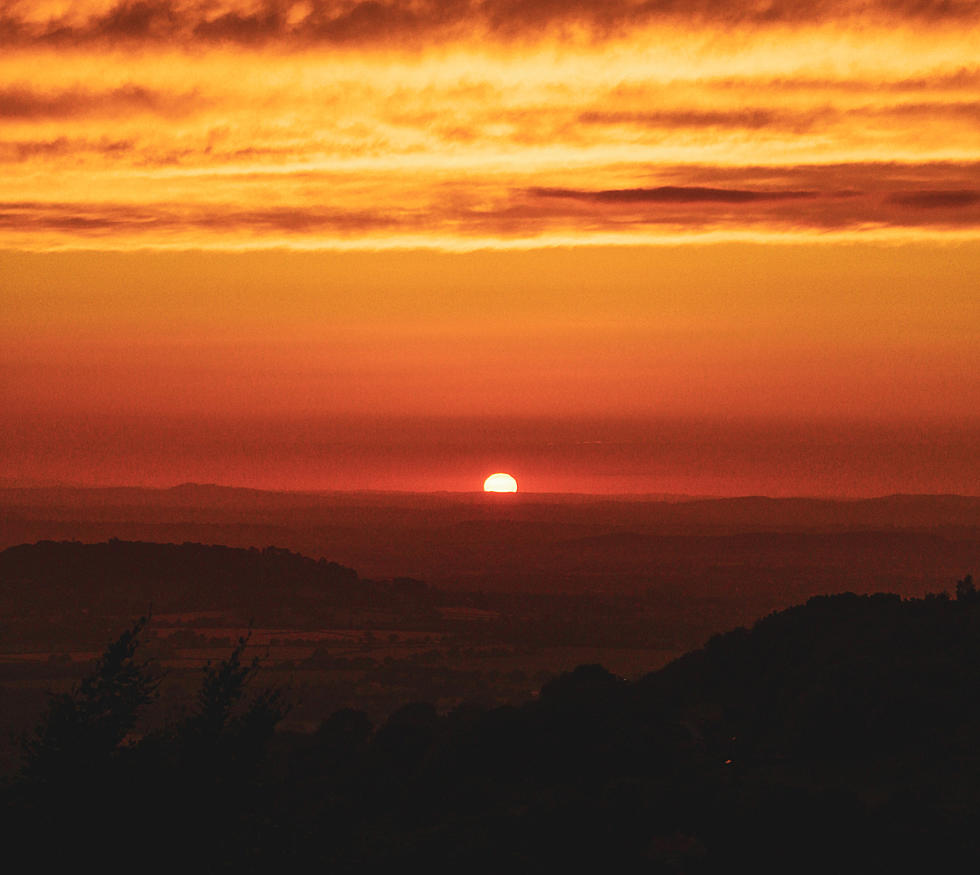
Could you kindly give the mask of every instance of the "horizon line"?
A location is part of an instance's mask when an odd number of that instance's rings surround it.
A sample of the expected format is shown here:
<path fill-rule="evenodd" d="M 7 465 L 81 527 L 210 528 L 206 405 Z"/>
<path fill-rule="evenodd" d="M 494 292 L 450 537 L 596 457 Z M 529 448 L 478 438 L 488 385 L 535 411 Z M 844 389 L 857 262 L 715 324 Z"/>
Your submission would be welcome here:
<path fill-rule="evenodd" d="M 760 499 L 773 501 L 800 500 L 855 502 L 896 498 L 953 498 L 980 499 L 980 494 L 953 492 L 888 492 L 854 496 L 826 493 L 805 493 L 790 495 L 773 495 L 762 493 L 709 494 L 660 492 L 575 492 L 519 490 L 515 493 L 498 493 L 481 490 L 418 490 L 363 488 L 357 489 L 315 489 L 258 487 L 209 482 L 185 481 L 166 486 L 128 483 L 111 483 L 89 484 L 60 482 L 19 484 L 15 482 L 4 482 L 16 478 L 0 478 L 0 491 L 40 491 L 52 489 L 61 489 L 77 491 L 114 490 L 137 490 L 159 492 L 170 492 L 188 488 L 221 490 L 286 495 L 365 495 L 474 497 L 478 496 L 491 497 L 496 500 L 521 500 L 513 496 L 547 497 L 552 496 L 604 499 L 644 499 L 665 503 L 671 502 L 718 501 L 745 499 Z"/>

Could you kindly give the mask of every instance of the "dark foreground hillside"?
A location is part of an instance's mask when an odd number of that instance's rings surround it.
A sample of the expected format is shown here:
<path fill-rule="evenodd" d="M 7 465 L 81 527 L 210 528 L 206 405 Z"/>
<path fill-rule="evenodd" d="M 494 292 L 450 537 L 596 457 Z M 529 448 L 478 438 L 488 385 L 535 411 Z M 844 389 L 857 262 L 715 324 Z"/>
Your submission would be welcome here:
<path fill-rule="evenodd" d="M 287 703 L 276 693 L 260 689 L 238 647 L 229 659 L 208 669 L 196 704 L 165 726 L 136 736 L 130 732 L 162 679 L 139 659 L 139 628 L 109 649 L 92 678 L 54 700 L 29 746 L 23 774 L 4 788 L 4 822 L 11 828 L 8 852 L 25 843 L 39 865 L 96 857 L 108 870 L 177 867 L 203 871 L 283 871 L 300 866 L 335 872 L 390 872 L 409 867 L 432 871 L 793 872 L 961 871 L 980 862 L 980 601 L 969 577 L 958 584 L 956 595 L 903 600 L 893 595 L 821 597 L 713 639 L 707 646 L 636 682 L 627 682 L 593 664 L 559 676 L 525 705 L 494 708 L 462 705 L 442 715 L 429 703 L 407 704 L 375 728 L 365 713 L 348 709 L 328 716 L 315 734 L 273 733 Z"/>

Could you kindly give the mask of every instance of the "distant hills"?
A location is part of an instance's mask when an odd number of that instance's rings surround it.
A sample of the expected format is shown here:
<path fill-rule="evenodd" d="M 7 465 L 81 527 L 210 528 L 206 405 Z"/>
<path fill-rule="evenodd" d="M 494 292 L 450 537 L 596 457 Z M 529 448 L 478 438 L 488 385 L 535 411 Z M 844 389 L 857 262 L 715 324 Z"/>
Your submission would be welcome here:
<path fill-rule="evenodd" d="M 370 491 L 341 492 L 264 490 L 208 484 L 186 483 L 168 488 L 128 487 L 78 487 L 55 485 L 13 486 L 0 482 L 0 508 L 76 507 L 161 508 L 222 508 L 226 509 L 359 507 L 442 510 L 505 506 L 517 519 L 538 519 L 545 511 L 552 520 L 570 522 L 582 518 L 582 511 L 599 512 L 609 519 L 629 518 L 650 524 L 688 524 L 777 526 L 893 526 L 980 525 L 980 496 L 899 494 L 862 499 L 687 496 L 672 494 L 574 494 L 524 493 L 503 497 L 481 493 L 422 493 Z"/>
<path fill-rule="evenodd" d="M 245 620 L 259 616 L 265 620 L 288 617 L 305 625 L 323 609 L 330 607 L 401 606 L 420 605 L 429 602 L 428 588 L 419 581 L 380 582 L 361 579 L 355 570 L 321 559 L 317 560 L 274 547 L 244 549 L 194 543 L 174 544 L 119 541 L 115 539 L 100 544 L 44 541 L 12 547 L 0 552 L 0 604 L 9 612 L 94 613 L 136 617 L 151 608 L 159 612 L 226 611 Z"/>
<path fill-rule="evenodd" d="M 0 548 L 44 540 L 190 542 L 261 548 L 271 544 L 311 557 L 341 563 L 369 579 L 416 578 L 446 592 L 642 593 L 654 588 L 711 594 L 730 591 L 776 593 L 779 599 L 753 607 L 745 618 L 822 592 L 890 590 L 909 596 L 941 588 L 980 561 L 980 496 L 897 495 L 861 500 L 750 497 L 718 499 L 632 496 L 363 493 L 274 492 L 185 483 L 171 489 L 120 488 L 82 489 L 61 487 L 0 489 Z"/>

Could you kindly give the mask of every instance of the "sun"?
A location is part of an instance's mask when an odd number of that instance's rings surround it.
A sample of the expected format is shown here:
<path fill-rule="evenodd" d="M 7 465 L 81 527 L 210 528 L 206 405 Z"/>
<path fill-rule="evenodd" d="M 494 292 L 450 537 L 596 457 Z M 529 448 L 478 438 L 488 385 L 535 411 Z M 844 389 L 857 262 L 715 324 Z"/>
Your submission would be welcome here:
<path fill-rule="evenodd" d="M 485 492 L 508 493 L 516 493 L 518 490 L 518 485 L 516 479 L 510 475 L 505 473 L 495 473 L 486 478 L 483 487 Z"/>

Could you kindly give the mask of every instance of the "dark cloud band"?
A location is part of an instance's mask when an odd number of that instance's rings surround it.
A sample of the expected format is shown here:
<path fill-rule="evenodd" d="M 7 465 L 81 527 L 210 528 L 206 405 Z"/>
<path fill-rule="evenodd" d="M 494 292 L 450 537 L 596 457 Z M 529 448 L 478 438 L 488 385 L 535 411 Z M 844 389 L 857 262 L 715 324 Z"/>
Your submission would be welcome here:
<path fill-rule="evenodd" d="M 717 203 L 736 204 L 762 201 L 795 200 L 816 197 L 817 191 L 759 191 L 702 187 L 662 186 L 653 188 L 637 188 L 614 190 L 589 191 L 557 188 L 534 188 L 529 191 L 534 197 L 545 197 L 613 204 L 632 204 L 655 203 L 677 204 L 698 203 Z"/>
<path fill-rule="evenodd" d="M 0 229 L 5 236 L 53 234 L 67 241 L 115 237 L 155 241 L 186 233 L 202 245 L 230 236 L 260 246 L 263 240 L 366 240 L 375 235 L 421 234 L 465 238 L 492 236 L 509 239 L 527 239 L 551 233 L 617 233 L 667 228 L 695 233 L 711 229 L 789 231 L 848 231 L 860 235 L 865 227 L 980 231 L 980 188 L 906 190 L 893 187 L 896 180 L 874 176 L 900 175 L 887 166 L 867 165 L 868 190 L 799 190 L 765 191 L 689 186 L 626 189 L 591 192 L 556 188 L 513 189 L 488 206 L 461 181 L 451 196 L 422 210 L 394 203 L 386 210 L 356 207 L 293 205 L 247 208 L 227 202 L 190 205 L 167 203 L 16 201 L 0 203 Z"/>
<path fill-rule="evenodd" d="M 341 44 L 393 43 L 436 40 L 473 31 L 494 34 L 504 39 L 534 36 L 571 27 L 587 28 L 596 36 L 611 35 L 658 21 L 763 25 L 786 23 L 877 19 L 923 22 L 964 22 L 980 20 L 980 0 L 872 0 L 857 5 L 849 0 L 778 0 L 760 5 L 740 0 L 473 0 L 312 0 L 307 14 L 297 18 L 292 14 L 294 3 L 283 0 L 266 0 L 257 6 L 233 1 L 202 3 L 185 0 L 122 0 L 103 13 L 37 21 L 22 13 L 22 4 L 8 0 L 0 3 L 0 45 L 36 42 L 58 44 L 131 41 L 168 43 L 219 42 L 247 45 L 274 42 Z"/>
<path fill-rule="evenodd" d="M 35 120 L 89 116 L 105 117 L 130 115 L 147 112 L 170 116 L 183 115 L 202 107 L 202 100 L 195 94 L 166 94 L 132 84 L 105 91 L 96 91 L 77 88 L 53 92 L 45 92 L 19 86 L 0 88 L 0 119 L 19 120 Z"/>
<path fill-rule="evenodd" d="M 902 192 L 892 195 L 889 199 L 893 204 L 919 209 L 939 209 L 962 208 L 980 204 L 980 190 L 965 189 L 963 190 L 929 190 Z"/>

